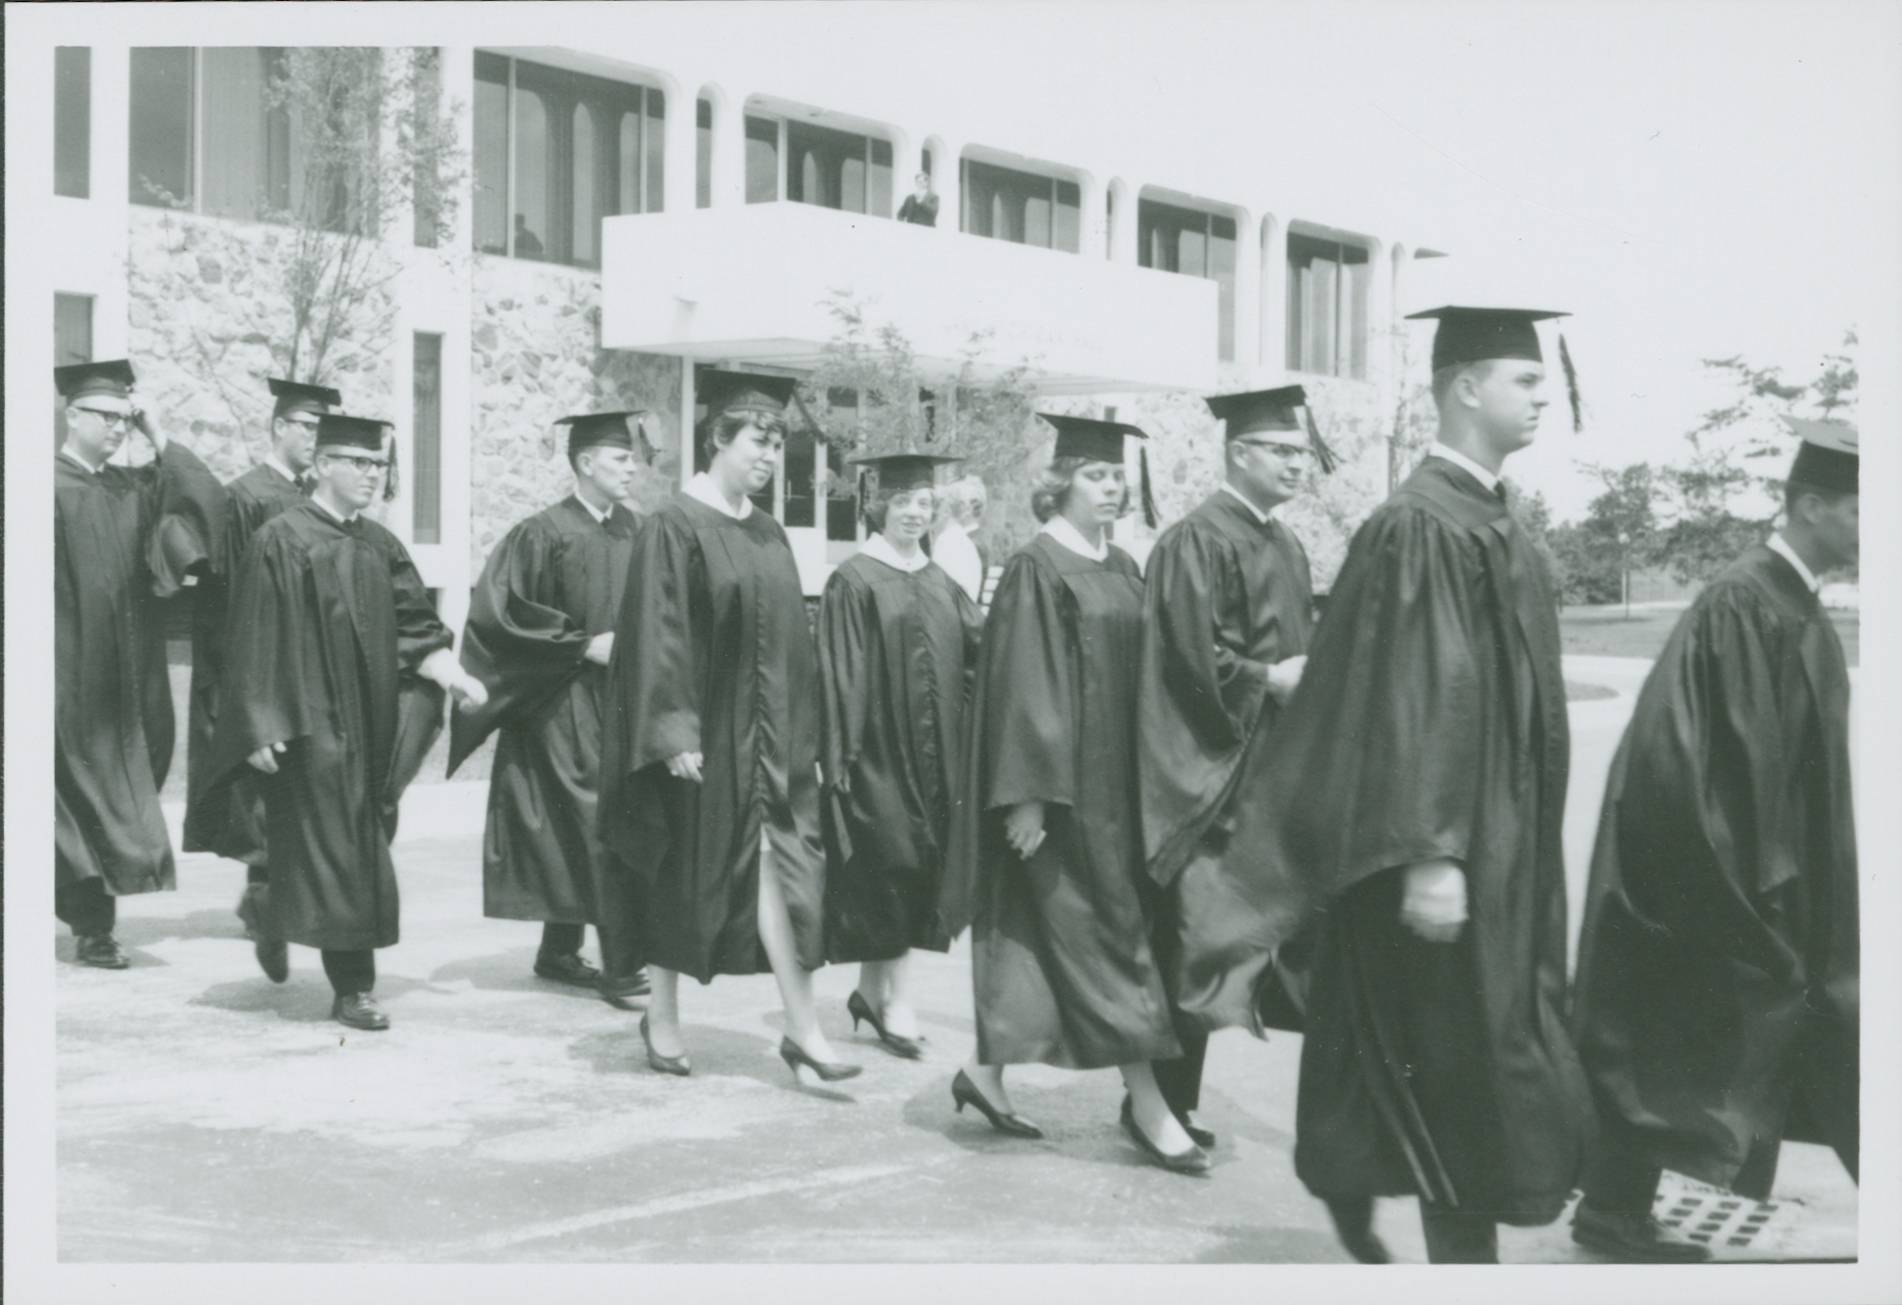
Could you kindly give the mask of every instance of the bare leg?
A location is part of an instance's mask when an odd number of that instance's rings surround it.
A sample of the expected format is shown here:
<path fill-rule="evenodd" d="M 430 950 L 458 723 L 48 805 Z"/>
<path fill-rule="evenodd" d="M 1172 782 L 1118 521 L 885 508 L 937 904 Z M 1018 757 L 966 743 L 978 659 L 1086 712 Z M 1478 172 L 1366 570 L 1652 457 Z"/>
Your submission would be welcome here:
<path fill-rule="evenodd" d="M 1158 1086 L 1152 1066 L 1146 1061 L 1122 1066 L 1120 1070 L 1130 1097 L 1135 1121 L 1145 1136 L 1164 1153 L 1173 1156 L 1189 1150 L 1195 1145 L 1183 1129 Z"/>
<path fill-rule="evenodd" d="M 973 1060 L 964 1066 L 963 1072 L 986 1100 L 997 1110 L 1006 1114 L 1016 1114 L 1015 1107 L 1011 1102 L 1004 1082 L 1004 1067 L 982 1065 Z"/>
<path fill-rule="evenodd" d="M 909 951 L 894 960 L 861 963 L 858 991 L 879 1015 L 889 1032 L 900 1037 L 914 1038 L 918 1036 L 917 1017 L 908 1000 L 907 981 L 910 957 Z"/>
<path fill-rule="evenodd" d="M 819 1026 L 814 1003 L 811 973 L 799 963 L 788 910 L 781 894 L 770 849 L 763 845 L 760 852 L 758 911 L 758 932 L 783 1000 L 787 1035 L 812 1058 L 827 1063 L 838 1059 Z"/>
<path fill-rule="evenodd" d="M 646 1016 L 653 1048 L 661 1055 L 672 1057 L 681 1055 L 684 1051 L 679 1020 L 678 995 L 678 972 L 651 965 L 648 970 L 652 987 Z"/>

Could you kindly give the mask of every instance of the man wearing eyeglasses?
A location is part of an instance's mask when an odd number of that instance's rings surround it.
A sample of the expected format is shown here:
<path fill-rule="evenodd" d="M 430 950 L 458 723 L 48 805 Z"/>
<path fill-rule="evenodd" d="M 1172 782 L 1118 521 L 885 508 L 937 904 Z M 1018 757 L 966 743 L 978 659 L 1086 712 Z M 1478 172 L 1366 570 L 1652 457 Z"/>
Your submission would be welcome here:
<path fill-rule="evenodd" d="M 285 982 L 289 972 L 286 945 L 263 926 L 268 878 L 263 798 L 252 779 L 241 774 L 230 785 L 213 786 L 210 761 L 223 679 L 226 617 L 232 583 L 253 536 L 266 521 L 308 497 L 317 431 L 321 416 L 342 402 L 334 388 L 273 378 L 267 382 L 274 398 L 270 451 L 263 462 L 228 483 L 224 531 L 216 549 L 211 573 L 201 581 L 195 598 L 187 802 L 182 845 L 187 852 L 209 851 L 247 866 L 246 887 L 237 909 L 264 973 L 275 982 Z"/>
<path fill-rule="evenodd" d="M 1183 1057 L 1155 1065 L 1157 1082 L 1192 1138 L 1207 1148 L 1216 1139 L 1196 1118 L 1209 1027 L 1254 1024 L 1252 961 L 1267 951 L 1244 946 L 1257 922 L 1224 872 L 1239 764 L 1251 735 L 1272 728 L 1277 710 L 1299 683 L 1311 626 L 1312 595 L 1308 560 L 1301 542 L 1270 514 L 1301 491 L 1323 449 L 1316 431 L 1297 417 L 1307 401 L 1300 386 L 1208 398 L 1211 411 L 1225 422 L 1225 480 L 1214 493 L 1161 536 L 1148 558 L 1139 722 L 1145 853 L 1154 892 L 1155 951 L 1173 1002 Z"/>
<path fill-rule="evenodd" d="M 364 516 L 389 468 L 386 422 L 324 412 L 315 435 L 315 487 L 310 500 L 286 508 L 259 528 L 237 572 L 226 627 L 225 682 L 210 765 L 217 784 L 253 771 L 263 792 L 270 884 L 261 919 L 268 936 L 320 949 L 335 995 L 331 1015 L 353 1030 L 384 1030 L 390 1023 L 373 996 L 376 950 L 398 942 L 397 884 L 390 853 L 400 796 L 441 728 L 443 690 L 466 709 L 483 705 L 487 692 L 455 661 L 451 638 L 403 544 L 390 531 Z"/>
<path fill-rule="evenodd" d="M 189 574 L 204 572 L 220 527 L 223 493 L 215 477 L 191 451 L 170 442 L 132 401 L 133 369 L 124 359 L 55 368 L 55 384 L 65 400 L 66 438 L 55 462 L 56 914 L 75 934 L 75 960 L 89 967 L 123 971 L 131 962 L 114 936 L 117 897 L 175 888 L 175 866 L 158 796 L 171 762 L 174 728 L 160 600 L 180 592 Z M 140 468 L 111 463 L 134 428 L 148 441 L 153 458 Z"/>

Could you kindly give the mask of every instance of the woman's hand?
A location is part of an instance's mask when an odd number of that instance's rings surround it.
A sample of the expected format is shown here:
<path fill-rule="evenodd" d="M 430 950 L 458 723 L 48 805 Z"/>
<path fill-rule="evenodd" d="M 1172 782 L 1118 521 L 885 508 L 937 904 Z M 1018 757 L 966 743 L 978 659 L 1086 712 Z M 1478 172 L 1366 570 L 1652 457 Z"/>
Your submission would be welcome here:
<path fill-rule="evenodd" d="M 702 782 L 703 754 L 698 752 L 683 752 L 667 760 L 666 765 L 669 774 L 676 778 L 698 783 Z"/>
<path fill-rule="evenodd" d="M 1006 840 L 1022 859 L 1028 860 L 1042 844 L 1046 836 L 1044 804 L 1038 800 L 1017 804 L 1005 815 L 1004 828 Z"/>

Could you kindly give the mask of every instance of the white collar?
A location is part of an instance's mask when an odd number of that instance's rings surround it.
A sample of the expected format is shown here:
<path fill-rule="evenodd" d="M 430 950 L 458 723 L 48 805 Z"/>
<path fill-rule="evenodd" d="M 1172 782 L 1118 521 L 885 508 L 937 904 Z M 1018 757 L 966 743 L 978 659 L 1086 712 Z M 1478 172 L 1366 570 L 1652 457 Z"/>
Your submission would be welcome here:
<path fill-rule="evenodd" d="M 900 554 L 882 533 L 872 533 L 861 546 L 860 552 L 876 561 L 883 563 L 901 571 L 909 573 L 920 571 L 932 562 L 920 547 L 909 557 Z"/>
<path fill-rule="evenodd" d="M 1489 493 L 1497 493 L 1500 476 L 1466 455 L 1440 442 L 1436 441 L 1429 446 L 1428 454 L 1450 462 L 1474 476 Z"/>
<path fill-rule="evenodd" d="M 90 474 L 95 475 L 99 474 L 106 464 L 103 463 L 96 467 L 89 463 L 82 457 L 72 450 L 70 446 L 62 445 L 60 453 Z"/>
<path fill-rule="evenodd" d="M 266 456 L 263 464 L 280 474 L 285 480 L 296 486 L 301 486 L 303 482 L 299 476 L 291 471 L 286 464 L 274 453 Z"/>
<path fill-rule="evenodd" d="M 750 498 L 742 496 L 740 509 L 736 512 L 713 483 L 707 472 L 699 472 L 691 477 L 684 490 L 687 495 L 733 519 L 744 519 L 754 510 Z"/>
<path fill-rule="evenodd" d="M 1220 490 L 1225 491 L 1244 504 L 1260 523 L 1264 525 L 1268 524 L 1270 520 L 1270 514 L 1261 510 L 1254 502 L 1228 482 L 1224 481 L 1220 486 Z"/>
<path fill-rule="evenodd" d="M 1808 589 L 1814 594 L 1819 592 L 1821 587 L 1820 581 L 1784 537 L 1782 532 L 1772 532 L 1766 547 L 1782 556 L 1793 566 Z"/>
<path fill-rule="evenodd" d="M 335 520 L 343 524 L 348 524 L 357 519 L 360 513 L 353 513 L 349 516 L 344 516 L 339 513 L 327 502 L 315 493 L 310 496 L 310 501 Z"/>
<path fill-rule="evenodd" d="M 577 491 L 572 497 L 599 523 L 605 525 L 613 510 L 612 504 L 606 510 L 598 510 Z"/>
<path fill-rule="evenodd" d="M 946 518 L 938 532 L 940 536 L 954 531 L 960 535 L 969 538 L 971 532 L 953 515 Z"/>
<path fill-rule="evenodd" d="M 1054 515 L 1042 525 L 1040 533 L 1049 536 L 1062 546 L 1080 555 L 1099 562 L 1108 559 L 1107 537 L 1102 545 L 1093 545 L 1062 515 Z"/>

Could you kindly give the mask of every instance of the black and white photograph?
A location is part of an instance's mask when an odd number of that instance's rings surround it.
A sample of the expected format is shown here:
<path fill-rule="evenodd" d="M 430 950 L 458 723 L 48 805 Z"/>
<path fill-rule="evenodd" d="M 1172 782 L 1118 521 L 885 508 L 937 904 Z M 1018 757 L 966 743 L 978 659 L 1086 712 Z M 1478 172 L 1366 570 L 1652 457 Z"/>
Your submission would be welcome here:
<path fill-rule="evenodd" d="M 1897 488 L 1902 487 L 1902 3 L 1897 0 L 845 0 L 432 3 L 6 4 L 5 1291 L 10 1301 L 962 1300 L 1902 1301 L 1902 966 L 1898 966 Z M 1865 546 L 1859 493 L 1866 450 L 1877 495 Z"/>

